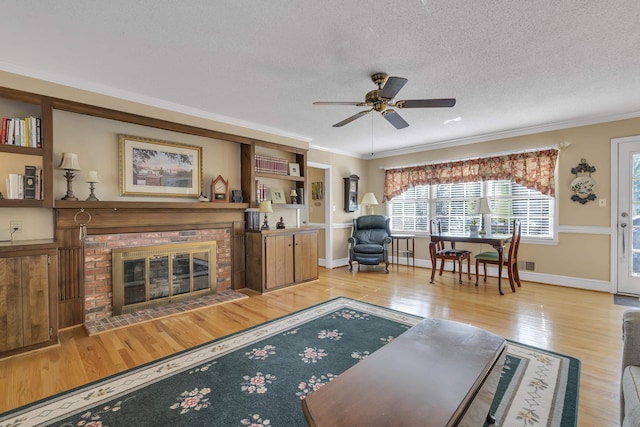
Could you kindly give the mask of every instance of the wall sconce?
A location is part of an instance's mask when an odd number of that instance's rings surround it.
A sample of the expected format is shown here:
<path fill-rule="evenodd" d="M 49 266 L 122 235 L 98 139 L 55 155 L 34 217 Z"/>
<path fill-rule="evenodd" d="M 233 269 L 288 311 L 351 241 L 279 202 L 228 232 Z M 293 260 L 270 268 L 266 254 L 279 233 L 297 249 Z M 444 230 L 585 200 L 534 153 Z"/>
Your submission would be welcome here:
<path fill-rule="evenodd" d="M 486 235 L 485 224 L 485 215 L 489 215 L 493 213 L 492 212 L 489 202 L 488 198 L 483 197 L 479 198 L 475 208 L 473 214 L 481 214 L 481 227 L 478 233 L 481 235 Z"/>
<path fill-rule="evenodd" d="M 298 203 L 297 199 L 298 195 L 296 190 L 294 189 L 292 189 L 290 193 L 291 198 L 291 202 L 292 204 L 296 204 Z"/>
<path fill-rule="evenodd" d="M 86 182 L 89 183 L 90 193 L 89 197 L 85 200 L 88 201 L 96 201 L 100 200 L 94 194 L 95 183 L 99 182 L 97 171 L 89 171 L 87 176 L 86 178 Z"/>
<path fill-rule="evenodd" d="M 61 162 L 58 167 L 58 168 L 66 171 L 64 176 L 67 182 L 67 191 L 66 195 L 61 200 L 68 200 L 77 201 L 78 199 L 74 195 L 72 189 L 72 181 L 75 176 L 71 171 L 79 171 L 80 169 L 77 154 L 73 153 L 63 153 L 62 156 Z"/>
<path fill-rule="evenodd" d="M 261 229 L 264 230 L 269 230 L 270 228 L 268 224 L 267 213 L 271 213 L 273 212 L 272 208 L 271 201 L 261 201 L 259 207 L 259 211 L 260 213 L 264 213 L 264 222 Z"/>
<path fill-rule="evenodd" d="M 366 214 L 368 215 L 372 215 L 373 213 L 373 206 L 379 204 L 375 196 L 372 192 L 367 192 L 363 197 L 361 201 L 361 204 L 366 206 Z"/>

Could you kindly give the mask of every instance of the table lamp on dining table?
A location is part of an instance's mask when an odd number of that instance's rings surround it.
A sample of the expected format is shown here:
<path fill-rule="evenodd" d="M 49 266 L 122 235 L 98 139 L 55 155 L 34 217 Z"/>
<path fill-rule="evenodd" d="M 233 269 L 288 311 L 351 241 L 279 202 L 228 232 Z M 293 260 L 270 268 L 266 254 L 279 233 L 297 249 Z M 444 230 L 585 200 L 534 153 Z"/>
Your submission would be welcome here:
<path fill-rule="evenodd" d="M 492 213 L 488 198 L 484 197 L 479 198 L 475 208 L 473 214 L 481 214 L 481 227 L 478 234 L 483 235 L 487 233 L 485 229 L 485 215 L 491 215 Z"/>

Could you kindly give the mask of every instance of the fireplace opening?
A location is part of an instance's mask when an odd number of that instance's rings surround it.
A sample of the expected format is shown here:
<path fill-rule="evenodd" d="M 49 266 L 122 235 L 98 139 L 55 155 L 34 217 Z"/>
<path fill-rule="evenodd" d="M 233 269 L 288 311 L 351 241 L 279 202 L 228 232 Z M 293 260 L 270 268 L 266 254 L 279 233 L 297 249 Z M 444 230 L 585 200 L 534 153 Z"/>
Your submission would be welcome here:
<path fill-rule="evenodd" d="M 211 242 L 192 242 L 130 248 L 120 248 L 112 250 L 113 284 L 113 314 L 117 315 L 167 304 L 216 292 L 216 241 Z"/>

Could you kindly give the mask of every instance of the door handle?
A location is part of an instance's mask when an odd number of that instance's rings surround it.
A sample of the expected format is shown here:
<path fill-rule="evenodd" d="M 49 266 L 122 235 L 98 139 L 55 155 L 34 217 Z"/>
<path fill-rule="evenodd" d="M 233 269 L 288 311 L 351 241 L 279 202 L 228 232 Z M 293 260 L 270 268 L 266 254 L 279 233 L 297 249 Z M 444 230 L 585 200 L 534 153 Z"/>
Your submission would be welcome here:
<path fill-rule="evenodd" d="M 621 223 L 620 226 L 623 230 L 622 237 L 622 251 L 624 256 L 626 253 L 625 236 L 626 236 L 625 229 L 626 228 L 628 224 L 626 223 Z"/>

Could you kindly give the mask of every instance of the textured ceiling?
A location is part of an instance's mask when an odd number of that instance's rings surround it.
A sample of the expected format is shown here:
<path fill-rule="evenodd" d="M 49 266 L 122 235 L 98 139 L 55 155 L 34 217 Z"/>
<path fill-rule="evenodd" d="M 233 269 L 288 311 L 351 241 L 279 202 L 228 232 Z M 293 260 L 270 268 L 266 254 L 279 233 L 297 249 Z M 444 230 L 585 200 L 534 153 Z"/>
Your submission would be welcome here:
<path fill-rule="evenodd" d="M 461 0 L 346 1 L 164 0 L 55 1 L 3 0 L 0 39 L 4 41 L 0 69 L 79 88 L 307 140 L 313 147 L 365 157 L 434 147 L 640 115 L 640 3 L 636 0 L 597 1 L 583 0 L 493 0 L 489 2 Z M 363 109 L 355 106 L 313 106 L 313 101 L 361 101 L 375 87 L 368 76 L 379 71 L 410 79 L 396 99 L 457 98 L 454 108 L 400 110 L 400 114 L 411 126 L 397 131 L 377 113 L 371 113 L 339 129 L 331 126 Z"/>

